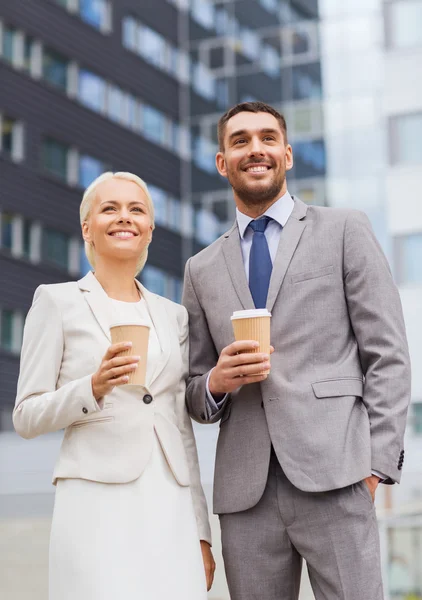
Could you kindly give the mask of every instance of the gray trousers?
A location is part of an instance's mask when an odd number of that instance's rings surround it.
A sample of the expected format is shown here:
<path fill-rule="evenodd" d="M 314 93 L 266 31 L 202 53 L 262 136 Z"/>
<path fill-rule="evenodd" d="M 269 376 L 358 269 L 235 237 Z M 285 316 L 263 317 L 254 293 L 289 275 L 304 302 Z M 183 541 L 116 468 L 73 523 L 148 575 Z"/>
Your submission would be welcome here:
<path fill-rule="evenodd" d="M 316 600 L 383 600 L 380 559 L 379 537 L 374 505 L 365 481 L 338 490 L 314 493 L 300 491 L 289 482 L 272 451 L 268 480 L 263 496 L 257 505 L 246 511 L 220 515 L 223 555 L 231 600 L 298 600 L 303 557 L 306 561 L 311 583 Z"/>

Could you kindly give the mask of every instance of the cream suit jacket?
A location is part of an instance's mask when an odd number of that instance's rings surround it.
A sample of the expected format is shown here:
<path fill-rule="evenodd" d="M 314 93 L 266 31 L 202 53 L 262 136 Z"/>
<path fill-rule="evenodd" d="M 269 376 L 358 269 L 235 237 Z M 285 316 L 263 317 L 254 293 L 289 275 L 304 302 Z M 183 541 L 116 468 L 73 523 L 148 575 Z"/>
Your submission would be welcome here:
<path fill-rule="evenodd" d="M 91 378 L 111 343 L 110 328 L 112 316 L 108 297 L 93 274 L 89 273 L 81 281 L 41 286 L 36 290 L 33 303 L 26 319 L 16 402 L 13 418 L 16 431 L 26 439 L 65 428 L 64 437 L 53 478 L 53 484 L 60 478 L 79 478 L 108 483 L 125 483 L 137 479 L 145 469 L 152 450 L 155 431 L 174 476 L 180 486 L 191 486 L 200 539 L 211 541 L 206 502 L 201 485 L 196 445 L 191 422 L 185 407 L 185 383 L 188 367 L 188 318 L 185 308 L 150 292 L 138 284 L 149 310 L 162 350 L 160 359 L 152 370 L 145 386 L 117 386 L 104 399 L 102 409 L 97 403 L 92 392 Z M 152 395 L 152 403 L 143 402 L 145 395 Z"/>

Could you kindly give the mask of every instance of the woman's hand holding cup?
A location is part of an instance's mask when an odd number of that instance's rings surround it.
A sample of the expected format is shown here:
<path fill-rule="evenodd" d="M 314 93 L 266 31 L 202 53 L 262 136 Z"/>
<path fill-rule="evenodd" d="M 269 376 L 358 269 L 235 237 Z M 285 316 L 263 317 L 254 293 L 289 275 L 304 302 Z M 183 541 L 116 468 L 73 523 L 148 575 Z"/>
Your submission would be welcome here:
<path fill-rule="evenodd" d="M 102 360 L 100 367 L 92 377 L 92 388 L 93 394 L 97 402 L 104 396 L 111 392 L 115 386 L 127 384 L 130 373 L 137 368 L 140 358 L 139 356 L 116 356 L 132 347 L 132 342 L 121 342 L 111 345 L 108 349 Z"/>

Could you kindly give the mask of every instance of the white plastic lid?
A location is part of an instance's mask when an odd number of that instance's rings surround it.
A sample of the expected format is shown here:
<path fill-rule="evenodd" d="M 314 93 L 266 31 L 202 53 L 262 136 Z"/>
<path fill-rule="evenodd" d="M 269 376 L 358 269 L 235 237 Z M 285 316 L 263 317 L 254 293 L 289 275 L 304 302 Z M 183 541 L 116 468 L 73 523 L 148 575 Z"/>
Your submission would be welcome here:
<path fill-rule="evenodd" d="M 150 325 L 146 323 L 135 322 L 131 321 L 115 321 L 117 322 L 113 322 L 110 326 L 110 329 L 114 327 L 125 326 L 139 326 L 146 327 L 150 329 Z"/>
<path fill-rule="evenodd" d="M 231 317 L 231 320 L 234 320 L 248 318 L 271 317 L 271 313 L 266 309 L 248 309 L 250 310 L 235 311 Z"/>

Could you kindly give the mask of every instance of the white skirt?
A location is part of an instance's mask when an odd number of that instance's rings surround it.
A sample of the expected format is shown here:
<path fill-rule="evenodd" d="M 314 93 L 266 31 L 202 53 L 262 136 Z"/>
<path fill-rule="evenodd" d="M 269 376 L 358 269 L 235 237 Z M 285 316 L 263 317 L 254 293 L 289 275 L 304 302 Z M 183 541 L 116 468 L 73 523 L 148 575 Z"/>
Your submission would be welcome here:
<path fill-rule="evenodd" d="M 59 479 L 57 486 L 50 544 L 50 600 L 206 600 L 207 596 L 204 570 L 190 488 L 180 486 L 175 480 L 156 436 L 151 458 L 141 478 L 126 484 L 106 484 L 78 479 Z"/>

